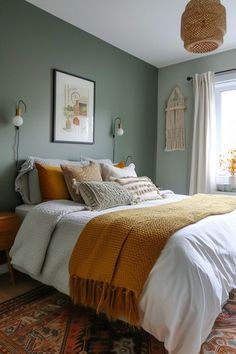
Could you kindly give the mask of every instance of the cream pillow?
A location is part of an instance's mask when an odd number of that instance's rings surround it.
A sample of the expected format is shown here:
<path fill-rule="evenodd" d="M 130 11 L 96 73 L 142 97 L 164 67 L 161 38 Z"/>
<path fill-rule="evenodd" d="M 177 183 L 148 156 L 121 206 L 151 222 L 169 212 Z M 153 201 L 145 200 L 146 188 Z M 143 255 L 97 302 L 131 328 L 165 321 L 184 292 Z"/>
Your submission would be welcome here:
<path fill-rule="evenodd" d="M 116 182 L 125 188 L 133 197 L 135 202 L 137 203 L 150 200 L 162 199 L 161 195 L 159 190 L 148 177 L 144 176 L 145 177 L 135 177 L 137 178 L 130 177 L 124 178 L 114 179 L 114 182 Z"/>
<path fill-rule="evenodd" d="M 101 176 L 102 174 L 102 164 L 111 165 L 113 165 L 112 161 L 109 159 L 98 159 L 87 157 L 85 157 L 81 156 L 81 160 L 85 162 L 93 162 L 98 164 L 100 168 Z"/>
<path fill-rule="evenodd" d="M 114 179 L 115 178 L 134 177 L 138 177 L 137 176 L 135 169 L 135 166 L 132 162 L 129 166 L 123 168 L 119 168 L 111 165 L 105 164 L 101 164 L 102 173 L 102 177 L 104 181 L 110 181 Z"/>
<path fill-rule="evenodd" d="M 90 161 L 89 165 L 81 166 L 65 165 L 61 165 L 61 167 L 67 187 L 69 191 L 71 198 L 76 202 L 83 202 L 79 192 L 77 193 L 73 186 L 73 181 L 76 180 L 77 182 L 90 181 L 102 181 L 101 173 L 100 172 L 100 168 L 98 164 Z"/>

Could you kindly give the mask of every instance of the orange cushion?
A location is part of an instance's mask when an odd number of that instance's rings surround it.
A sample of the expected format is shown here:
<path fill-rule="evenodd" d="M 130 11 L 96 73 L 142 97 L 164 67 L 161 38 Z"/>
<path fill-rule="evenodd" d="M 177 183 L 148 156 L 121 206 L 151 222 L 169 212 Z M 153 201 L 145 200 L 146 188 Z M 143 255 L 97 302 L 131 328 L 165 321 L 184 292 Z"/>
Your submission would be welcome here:
<path fill-rule="evenodd" d="M 126 167 L 126 165 L 124 161 L 122 161 L 114 165 L 114 167 L 121 168 L 122 168 Z"/>
<path fill-rule="evenodd" d="M 35 163 L 35 165 L 38 171 L 40 189 L 41 191 L 42 200 L 45 201 L 61 199 L 71 199 L 65 182 L 61 168 L 59 167 L 50 166 L 42 164 Z"/>

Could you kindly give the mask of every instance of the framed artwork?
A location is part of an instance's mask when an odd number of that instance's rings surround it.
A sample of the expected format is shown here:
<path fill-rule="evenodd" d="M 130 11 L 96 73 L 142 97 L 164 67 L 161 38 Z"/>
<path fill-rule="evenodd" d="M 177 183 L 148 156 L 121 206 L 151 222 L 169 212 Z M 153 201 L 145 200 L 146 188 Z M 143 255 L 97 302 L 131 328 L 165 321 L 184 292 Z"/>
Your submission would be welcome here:
<path fill-rule="evenodd" d="M 95 103 L 95 82 L 84 78 L 54 69 L 54 84 L 53 91 L 54 89 L 53 116 L 53 142 L 70 143 L 76 143 L 93 144 L 94 142 Z"/>

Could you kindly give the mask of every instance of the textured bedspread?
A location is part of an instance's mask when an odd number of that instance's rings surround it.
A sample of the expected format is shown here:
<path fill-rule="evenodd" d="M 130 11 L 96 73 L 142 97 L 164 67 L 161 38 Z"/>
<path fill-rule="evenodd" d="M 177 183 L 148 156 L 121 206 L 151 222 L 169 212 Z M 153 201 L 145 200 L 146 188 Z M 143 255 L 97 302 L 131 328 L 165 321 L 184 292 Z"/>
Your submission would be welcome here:
<path fill-rule="evenodd" d="M 222 304 L 227 300 L 229 290 L 236 286 L 236 211 L 220 216 L 212 216 L 184 228 L 177 232 L 171 237 L 149 275 L 142 294 L 139 308 L 142 327 L 160 340 L 165 342 L 165 346 L 171 354 L 198 354 L 201 344 L 206 338 L 210 331 L 215 319 L 220 312 Z M 100 212 L 82 211 L 83 207 L 69 202 L 69 212 L 62 212 L 68 202 L 57 202 L 59 210 L 55 212 L 55 203 L 47 202 L 38 207 L 40 216 L 30 213 L 23 224 L 12 249 L 11 254 L 14 266 L 46 284 L 50 284 L 65 293 L 69 293 L 69 283 L 68 264 L 71 252 L 83 227 L 91 218 L 111 210 Z M 141 206 L 147 207 L 175 201 L 185 197 L 174 196 L 168 199 L 145 203 Z M 45 216 L 48 226 L 44 229 L 43 213 L 50 213 L 52 208 L 52 225 L 49 221 L 50 217 Z M 42 247 L 42 240 L 36 240 L 37 235 L 46 239 L 46 244 Z M 121 210 L 132 207 L 112 208 L 112 210 Z M 54 232 L 48 238 L 49 230 Z M 26 223 L 30 225 L 30 229 L 26 227 Z M 46 207 L 47 211 L 41 209 Z"/>

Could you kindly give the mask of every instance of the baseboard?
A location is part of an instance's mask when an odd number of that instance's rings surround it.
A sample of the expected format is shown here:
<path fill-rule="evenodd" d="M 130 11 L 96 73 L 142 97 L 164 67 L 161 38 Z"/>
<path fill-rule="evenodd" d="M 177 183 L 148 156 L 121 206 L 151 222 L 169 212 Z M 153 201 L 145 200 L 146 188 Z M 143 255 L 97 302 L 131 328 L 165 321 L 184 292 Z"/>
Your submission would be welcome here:
<path fill-rule="evenodd" d="M 0 267 L 0 274 L 3 274 L 7 272 L 8 270 L 7 264 L 1 264 Z"/>

